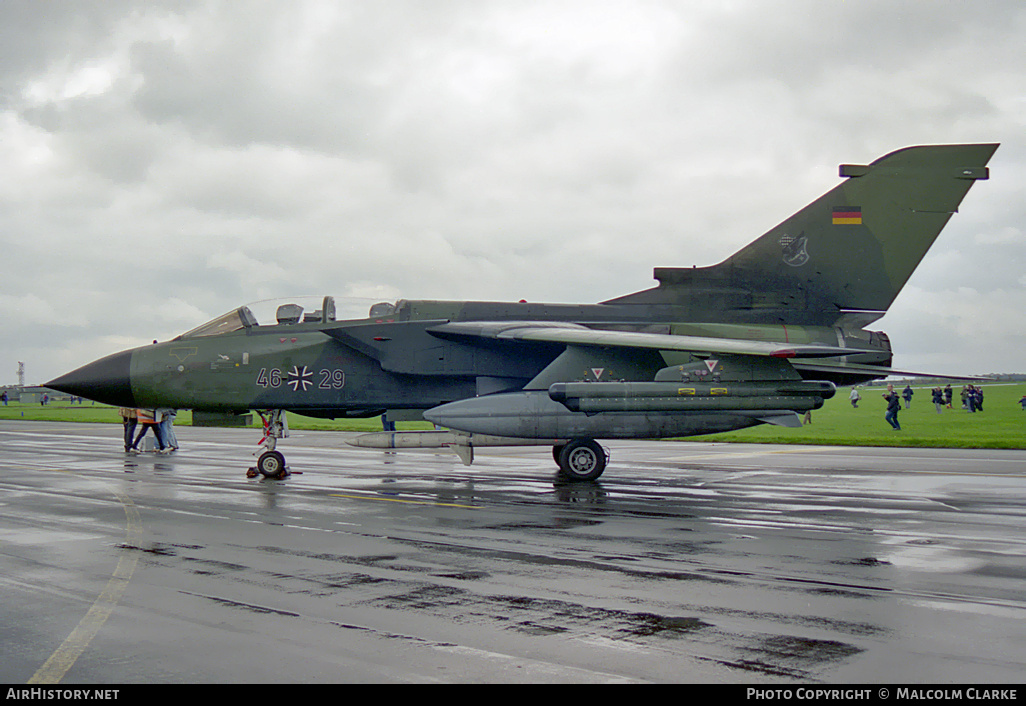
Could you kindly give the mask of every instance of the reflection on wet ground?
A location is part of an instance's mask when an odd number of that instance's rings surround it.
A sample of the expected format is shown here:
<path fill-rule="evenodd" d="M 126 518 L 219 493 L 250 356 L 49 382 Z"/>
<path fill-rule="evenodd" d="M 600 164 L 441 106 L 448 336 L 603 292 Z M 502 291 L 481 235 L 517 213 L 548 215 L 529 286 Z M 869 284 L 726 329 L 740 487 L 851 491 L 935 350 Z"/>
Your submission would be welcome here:
<path fill-rule="evenodd" d="M 8 472 L 0 485 L 0 572 L 6 595 L 0 625 L 12 655 L 0 669 L 7 682 L 28 680 L 91 607 L 126 552 L 139 560 L 118 605 L 64 679 L 81 682 L 186 681 L 815 681 L 830 682 L 1019 681 L 1024 663 L 1026 455 L 1016 452 L 857 450 L 627 442 L 613 444 L 613 462 L 600 482 L 567 485 L 556 478 L 548 448 L 482 452 L 469 470 L 445 452 L 389 453 L 344 447 L 338 435 L 305 433 L 288 440 L 287 458 L 298 474 L 281 481 L 244 478 L 253 440 L 247 432 L 184 428 L 177 455 L 117 454 L 119 427 L 7 424 L 0 431 Z M 142 527 L 127 538 L 121 498 L 131 499 Z M 28 627 L 18 614 L 39 618 Z"/>

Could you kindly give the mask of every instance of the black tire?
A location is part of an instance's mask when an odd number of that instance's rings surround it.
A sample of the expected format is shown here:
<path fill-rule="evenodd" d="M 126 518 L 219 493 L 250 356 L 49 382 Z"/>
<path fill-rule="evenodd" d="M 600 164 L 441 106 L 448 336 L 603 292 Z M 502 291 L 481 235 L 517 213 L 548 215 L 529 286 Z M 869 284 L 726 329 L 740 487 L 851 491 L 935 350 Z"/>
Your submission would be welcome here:
<path fill-rule="evenodd" d="M 257 469 L 265 478 L 279 479 L 286 475 L 286 466 L 284 457 L 280 452 L 274 451 L 269 451 L 264 453 L 258 458 Z"/>
<path fill-rule="evenodd" d="M 589 439 L 578 439 L 570 442 L 563 449 L 560 455 L 559 463 L 561 474 L 567 479 L 577 481 L 592 481 L 600 477 L 604 471 L 606 464 L 606 452 L 596 441 Z"/>
<path fill-rule="evenodd" d="M 552 451 L 553 458 L 558 466 L 560 462 L 561 455 L 566 445 L 564 444 L 558 444 L 553 446 Z"/>

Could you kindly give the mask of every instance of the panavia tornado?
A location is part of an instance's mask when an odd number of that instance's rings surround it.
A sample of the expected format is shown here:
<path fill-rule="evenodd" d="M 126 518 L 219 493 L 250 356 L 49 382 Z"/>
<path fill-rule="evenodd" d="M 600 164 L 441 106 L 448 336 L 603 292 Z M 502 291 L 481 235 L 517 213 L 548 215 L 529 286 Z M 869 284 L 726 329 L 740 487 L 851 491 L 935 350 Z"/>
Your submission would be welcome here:
<path fill-rule="evenodd" d="M 314 309 L 283 303 L 270 323 L 261 323 L 245 305 L 171 340 L 112 354 L 46 383 L 47 387 L 109 404 L 128 407 L 187 409 L 226 417 L 254 410 L 265 420 L 264 450 L 251 474 L 280 477 L 287 465 L 275 442 L 288 434 L 284 411 L 320 418 L 361 417 L 411 412 L 435 424 L 436 431 L 371 433 L 353 439 L 353 445 L 383 448 L 451 446 L 469 465 L 474 447 L 525 444 L 550 445 L 562 475 L 571 480 L 594 480 L 604 472 L 608 456 L 598 440 L 679 437 L 732 430 L 763 424 L 800 427 L 799 415 L 822 406 L 839 385 L 848 385 L 894 374 L 889 337 L 865 327 L 882 317 L 976 180 L 988 179 L 987 164 L 998 144 L 909 146 L 864 165 L 841 165 L 838 185 L 718 265 L 698 268 L 655 268 L 657 286 L 596 304 L 413 300 L 373 306 L 368 317 L 340 320 L 332 297 L 319 298 Z"/>

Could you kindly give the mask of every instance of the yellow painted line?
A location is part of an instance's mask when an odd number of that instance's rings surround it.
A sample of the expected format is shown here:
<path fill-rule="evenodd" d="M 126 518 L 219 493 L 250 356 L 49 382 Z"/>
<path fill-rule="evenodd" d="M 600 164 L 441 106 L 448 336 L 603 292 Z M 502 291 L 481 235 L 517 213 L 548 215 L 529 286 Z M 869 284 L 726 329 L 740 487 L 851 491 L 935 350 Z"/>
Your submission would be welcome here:
<path fill-rule="evenodd" d="M 450 507 L 466 509 L 483 509 L 483 506 L 477 506 L 452 503 L 445 503 L 426 501 L 407 500 L 396 498 L 388 498 L 364 495 L 330 494 L 331 497 L 336 497 L 360 500 L 373 500 L 399 503 L 423 505 L 439 507 Z"/>
<path fill-rule="evenodd" d="M 112 576 L 103 591 L 77 626 L 68 637 L 28 681 L 29 684 L 58 684 L 102 627 L 125 591 L 135 569 L 137 558 L 134 552 L 127 552 L 120 558 Z M 127 520 L 126 535 L 126 544 L 130 546 L 138 546 L 141 527 L 138 511 L 131 499 L 115 491 L 114 493 L 124 508 Z"/>

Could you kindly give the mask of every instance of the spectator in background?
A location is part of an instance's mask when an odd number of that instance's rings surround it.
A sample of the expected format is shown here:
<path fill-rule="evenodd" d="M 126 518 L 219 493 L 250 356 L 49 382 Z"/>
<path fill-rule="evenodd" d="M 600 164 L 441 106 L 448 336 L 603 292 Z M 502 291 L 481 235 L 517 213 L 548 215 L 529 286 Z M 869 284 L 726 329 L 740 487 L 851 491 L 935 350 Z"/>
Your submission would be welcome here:
<path fill-rule="evenodd" d="M 124 433 L 124 447 L 126 452 L 132 451 L 134 434 L 137 424 L 137 414 L 135 408 L 125 408 L 118 409 L 123 421 Z"/>
<path fill-rule="evenodd" d="M 142 426 L 131 447 L 132 450 L 138 451 L 138 445 L 148 429 L 152 429 L 157 442 L 158 452 L 164 452 L 165 448 L 157 418 L 157 414 L 155 410 L 143 409 L 136 409 L 137 423 Z"/>
<path fill-rule="evenodd" d="M 900 430 L 900 426 L 898 422 L 898 413 L 901 407 L 899 395 L 893 389 L 893 385 L 888 384 L 888 392 L 882 395 L 887 403 L 887 410 L 885 416 L 885 420 L 891 425 L 894 430 Z"/>
<path fill-rule="evenodd" d="M 910 405 L 914 392 L 909 384 L 907 384 L 902 393 L 902 396 L 905 402 L 905 408 L 908 409 Z"/>
<path fill-rule="evenodd" d="M 166 449 L 170 452 L 178 449 L 178 442 L 173 427 L 174 422 L 177 410 L 166 408 L 157 411 L 161 414 L 160 429 L 162 438 Z"/>

